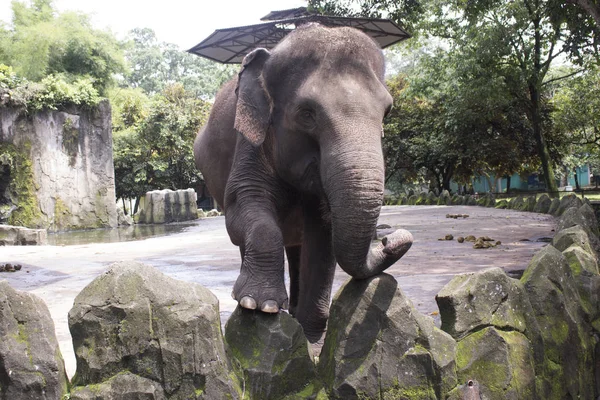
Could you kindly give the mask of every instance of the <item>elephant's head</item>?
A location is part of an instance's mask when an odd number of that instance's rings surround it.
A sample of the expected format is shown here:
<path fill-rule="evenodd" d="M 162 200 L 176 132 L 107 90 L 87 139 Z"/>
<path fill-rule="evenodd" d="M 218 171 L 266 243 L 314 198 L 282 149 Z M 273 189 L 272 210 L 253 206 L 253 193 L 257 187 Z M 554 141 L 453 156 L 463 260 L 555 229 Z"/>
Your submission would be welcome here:
<path fill-rule="evenodd" d="M 246 57 L 239 77 L 235 128 L 255 146 L 264 146 L 273 157 L 279 176 L 301 192 L 319 196 L 326 204 L 324 212 L 330 212 L 335 256 L 341 267 L 354 277 L 366 277 L 379 272 L 397 260 L 408 248 L 404 246 L 400 255 L 396 254 L 399 249 L 390 247 L 396 239 L 391 240 L 374 253 L 377 257 L 366 259 L 381 208 L 384 186 L 384 166 L 381 144 L 383 118 L 392 106 L 392 98 L 384 85 L 384 57 L 378 45 L 362 32 L 351 28 L 326 28 L 316 23 L 299 28 L 293 32 L 270 53 L 263 49 L 257 49 Z"/>

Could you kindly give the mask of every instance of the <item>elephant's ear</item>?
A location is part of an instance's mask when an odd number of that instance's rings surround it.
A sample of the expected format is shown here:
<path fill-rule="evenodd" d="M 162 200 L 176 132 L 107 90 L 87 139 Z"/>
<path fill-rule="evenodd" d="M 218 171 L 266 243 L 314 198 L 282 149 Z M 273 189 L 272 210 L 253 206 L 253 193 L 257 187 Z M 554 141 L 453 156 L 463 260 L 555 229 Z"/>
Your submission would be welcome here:
<path fill-rule="evenodd" d="M 269 50 L 260 48 L 253 51 L 246 56 L 243 61 L 241 70 L 238 76 L 238 82 L 236 90 L 237 98 L 236 113 L 234 127 L 240 133 L 255 147 L 260 146 L 264 140 L 270 123 L 271 114 L 269 98 L 262 84 L 261 74 L 264 65 L 270 55 Z"/>

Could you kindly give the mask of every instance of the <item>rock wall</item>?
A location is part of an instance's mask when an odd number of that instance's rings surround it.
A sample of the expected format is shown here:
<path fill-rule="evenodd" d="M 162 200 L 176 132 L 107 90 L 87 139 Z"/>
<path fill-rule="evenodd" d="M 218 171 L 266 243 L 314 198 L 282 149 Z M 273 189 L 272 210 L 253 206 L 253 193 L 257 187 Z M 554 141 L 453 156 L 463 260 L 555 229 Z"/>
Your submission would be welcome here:
<path fill-rule="evenodd" d="M 315 358 L 298 322 L 286 313 L 272 315 L 237 308 L 230 318 L 222 335 L 216 298 L 201 286 L 169 279 L 154 268 L 131 262 L 116 264 L 86 287 L 78 296 L 68 318 L 77 360 L 77 369 L 69 395 L 71 399 L 181 399 L 413 399 L 482 400 L 529 399 L 596 399 L 600 393 L 600 292 L 598 220 L 588 220 L 588 206 L 569 198 L 558 222 L 561 227 L 551 243 L 536 254 L 519 280 L 508 277 L 499 267 L 454 277 L 436 296 L 442 323 L 440 330 L 430 317 L 419 313 L 391 275 L 383 274 L 364 280 L 349 279 L 333 298 L 324 346 L 319 358 Z M 30 336 L 21 334 L 31 317 L 15 317 L 0 312 L 0 333 L 14 337 L 23 345 L 0 346 L 0 360 L 12 360 L 14 370 L 36 364 L 22 355 L 23 348 L 31 349 Z M 26 374 L 6 380 L 0 372 L 0 400 L 12 389 L 10 400 L 31 398 L 15 389 L 29 387 Z M 64 391 L 60 366 L 38 372 L 47 378 L 35 382 L 56 382 L 56 394 Z M 51 329 L 36 331 L 36 339 L 55 344 Z M 40 348 L 49 358 L 57 350 Z"/>
<path fill-rule="evenodd" d="M 158 190 L 147 192 L 140 202 L 140 209 L 137 217 L 138 223 L 157 224 L 193 220 L 198 218 L 198 209 L 196 204 L 197 196 L 196 192 L 192 189 L 174 191 L 167 189 L 163 190 Z"/>
<path fill-rule="evenodd" d="M 3 185 L 0 195 L 0 203 L 13 203 L 17 208 L 10 215 L 8 222 L 14 225 L 20 225 L 32 228 L 47 228 L 53 231 L 117 226 L 112 141 L 111 113 L 109 103 L 105 101 L 92 109 L 70 108 L 64 111 L 43 111 L 29 116 L 19 110 L 5 107 L 0 108 L 0 163 L 3 168 Z"/>

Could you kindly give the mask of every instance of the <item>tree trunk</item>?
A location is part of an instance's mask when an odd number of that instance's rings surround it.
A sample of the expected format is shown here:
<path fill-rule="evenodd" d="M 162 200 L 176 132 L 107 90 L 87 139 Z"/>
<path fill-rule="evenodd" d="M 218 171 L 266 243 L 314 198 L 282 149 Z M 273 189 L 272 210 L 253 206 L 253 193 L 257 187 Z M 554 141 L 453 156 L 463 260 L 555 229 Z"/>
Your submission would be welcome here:
<path fill-rule="evenodd" d="M 506 188 L 506 193 L 509 193 L 510 192 L 511 184 L 511 176 L 506 176 L 507 181 Z"/>
<path fill-rule="evenodd" d="M 140 201 L 140 197 L 139 196 L 137 197 L 136 198 L 134 209 L 132 215 L 138 214 L 137 213 Z"/>
<path fill-rule="evenodd" d="M 575 168 L 574 171 L 574 178 L 577 192 L 578 191 L 580 190 L 580 186 L 578 176 L 577 168 Z"/>

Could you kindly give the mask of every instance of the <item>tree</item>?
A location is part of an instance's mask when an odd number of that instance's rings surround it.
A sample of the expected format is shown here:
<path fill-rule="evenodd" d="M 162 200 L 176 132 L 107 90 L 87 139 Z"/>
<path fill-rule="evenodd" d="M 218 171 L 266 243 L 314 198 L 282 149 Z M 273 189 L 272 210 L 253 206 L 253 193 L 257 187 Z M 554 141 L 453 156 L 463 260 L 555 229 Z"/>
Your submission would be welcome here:
<path fill-rule="evenodd" d="M 118 198 L 137 198 L 134 214 L 137 210 L 137 205 L 140 197 L 150 190 L 161 189 L 177 189 L 195 187 L 201 176 L 194 165 L 193 142 L 198 131 L 208 118 L 210 105 L 187 92 L 180 83 L 165 88 L 160 94 L 156 95 L 150 100 L 138 89 L 114 93 L 117 115 L 114 119 L 116 130 L 114 134 L 114 149 L 116 194 Z"/>
<path fill-rule="evenodd" d="M 529 122 L 539 157 L 547 189 L 553 195 L 557 195 L 557 186 L 554 178 L 553 161 L 549 144 L 550 126 L 546 117 L 546 87 L 551 81 L 547 79 L 548 71 L 561 55 L 567 55 L 580 66 L 584 66 L 597 55 L 598 30 L 590 16 L 582 13 L 576 6 L 556 0 L 527 0 L 509 1 L 501 0 L 448 3 L 434 0 L 420 2 L 423 20 L 417 27 L 426 31 L 424 35 L 435 35 L 446 40 L 446 45 L 476 58 L 481 72 L 491 71 L 502 78 L 511 92 L 512 97 L 520 102 Z M 347 2 L 332 0 L 309 2 L 327 10 L 340 11 L 334 7 Z M 390 2 L 363 0 L 352 3 L 358 5 L 358 10 L 366 10 L 373 3 L 390 5 Z M 392 7 L 388 12 L 388 18 L 396 15 Z M 552 78 L 563 79 L 568 76 Z"/>
<path fill-rule="evenodd" d="M 79 77 L 89 77 L 102 95 L 113 82 L 113 75 L 125 72 L 125 66 L 120 46 L 112 33 L 92 28 L 88 16 L 73 12 L 57 13 L 52 6 L 52 0 L 34 0 L 30 6 L 18 1 L 12 2 L 13 18 L 11 29 L 4 28 L 0 37 L 0 62 L 13 67 L 18 74 L 32 81 L 39 81 L 50 74 L 60 74 L 74 81 Z"/>
<path fill-rule="evenodd" d="M 213 98 L 218 89 L 228 80 L 237 74 L 239 67 L 235 66 L 220 64 L 179 50 L 176 45 L 167 43 L 159 42 L 152 30 L 148 28 L 138 28 L 131 31 L 129 35 L 129 44 L 126 53 L 126 57 L 132 68 L 130 72 L 126 77 L 126 85 L 142 88 L 149 94 L 160 93 L 164 88 L 177 82 L 183 84 L 186 91 L 194 94 L 198 97 L 205 99 Z"/>

